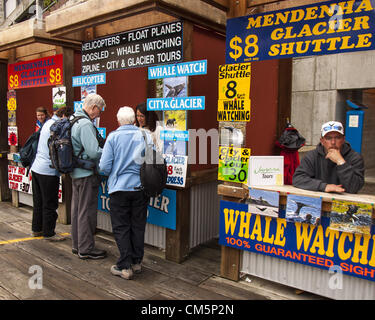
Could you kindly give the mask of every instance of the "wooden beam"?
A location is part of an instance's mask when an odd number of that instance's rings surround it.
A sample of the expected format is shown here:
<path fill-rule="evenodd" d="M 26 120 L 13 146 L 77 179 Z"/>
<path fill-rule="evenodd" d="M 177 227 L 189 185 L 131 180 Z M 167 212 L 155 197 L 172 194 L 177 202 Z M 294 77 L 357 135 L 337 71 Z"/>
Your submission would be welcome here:
<path fill-rule="evenodd" d="M 147 13 L 163 13 L 175 19 L 183 19 L 214 30 L 223 33 L 225 32 L 226 18 L 226 12 L 200 0 L 191 0 L 182 2 L 178 0 L 158 0 L 140 1 L 130 0 L 125 2 L 114 0 L 106 0 L 104 4 L 102 0 L 90 0 L 52 13 L 46 17 L 46 28 L 47 32 L 54 36 L 62 36 L 66 37 L 75 32 L 91 26 L 96 26 L 105 25 L 110 27 L 118 20 Z M 122 30 L 116 31 L 119 32 L 126 30 L 126 24 L 122 24 Z M 151 25 L 146 19 L 147 25 Z"/>
<path fill-rule="evenodd" d="M 230 18 L 245 16 L 246 15 L 247 5 L 247 1 L 245 0 L 237 0 L 235 1 L 230 1 L 230 5 L 229 10 L 227 17 Z"/>

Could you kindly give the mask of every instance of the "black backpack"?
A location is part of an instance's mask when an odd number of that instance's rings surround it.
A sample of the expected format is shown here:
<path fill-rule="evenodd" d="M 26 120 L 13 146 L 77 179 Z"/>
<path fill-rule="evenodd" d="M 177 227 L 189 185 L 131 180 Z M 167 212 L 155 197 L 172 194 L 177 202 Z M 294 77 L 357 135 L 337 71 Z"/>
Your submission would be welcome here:
<path fill-rule="evenodd" d="M 161 194 L 166 185 L 168 173 L 167 172 L 167 166 L 166 162 L 161 153 L 153 149 L 147 142 L 144 131 L 142 132 L 145 143 L 145 158 L 140 170 L 140 178 L 143 190 L 147 196 L 152 197 L 156 197 Z"/>
<path fill-rule="evenodd" d="M 75 117 L 71 120 L 64 118 L 55 122 L 50 128 L 51 134 L 48 143 L 49 153 L 51 161 L 51 168 L 54 168 L 63 174 L 70 173 L 76 168 L 82 168 L 88 170 L 96 170 L 96 163 L 91 160 L 80 159 L 80 156 L 84 150 L 82 149 L 76 157 L 73 151 L 73 147 L 71 139 L 71 128 L 77 121 L 85 117 L 83 116 Z M 104 141 L 98 139 L 100 135 L 96 129 L 97 139 L 101 148 Z"/>
<path fill-rule="evenodd" d="M 27 140 L 24 146 L 20 149 L 19 153 L 20 155 L 20 159 L 22 166 L 26 168 L 30 168 L 32 165 L 35 159 L 37 152 L 38 144 L 40 136 L 40 133 L 41 129 L 39 129 L 39 130 L 33 133 Z"/>

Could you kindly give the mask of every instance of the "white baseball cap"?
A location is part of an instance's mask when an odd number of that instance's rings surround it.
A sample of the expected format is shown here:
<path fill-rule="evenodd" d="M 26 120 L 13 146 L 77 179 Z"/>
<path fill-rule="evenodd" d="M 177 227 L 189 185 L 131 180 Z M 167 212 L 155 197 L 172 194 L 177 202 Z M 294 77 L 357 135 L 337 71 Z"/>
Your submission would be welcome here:
<path fill-rule="evenodd" d="M 321 132 L 322 137 L 324 137 L 327 133 L 332 132 L 338 132 L 344 135 L 344 131 L 343 126 L 341 122 L 334 121 L 331 121 L 327 122 L 322 125 Z"/>

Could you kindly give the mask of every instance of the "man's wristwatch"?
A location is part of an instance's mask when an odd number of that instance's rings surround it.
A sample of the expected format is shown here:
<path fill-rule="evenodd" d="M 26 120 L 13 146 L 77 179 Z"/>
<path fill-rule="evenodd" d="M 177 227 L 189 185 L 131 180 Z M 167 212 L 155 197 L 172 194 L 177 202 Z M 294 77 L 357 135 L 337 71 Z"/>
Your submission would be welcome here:
<path fill-rule="evenodd" d="M 340 166 L 344 164 L 345 164 L 346 161 L 344 160 L 342 160 L 338 162 L 337 165 Z"/>

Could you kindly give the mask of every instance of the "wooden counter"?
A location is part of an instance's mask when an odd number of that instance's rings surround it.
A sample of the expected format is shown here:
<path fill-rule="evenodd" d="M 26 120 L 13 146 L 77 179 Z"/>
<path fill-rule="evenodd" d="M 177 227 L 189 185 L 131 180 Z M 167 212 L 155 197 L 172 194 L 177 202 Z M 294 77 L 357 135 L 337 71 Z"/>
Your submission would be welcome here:
<path fill-rule="evenodd" d="M 335 193 L 317 192 L 300 189 L 289 185 L 282 186 L 252 186 L 252 188 L 257 189 L 271 191 L 275 191 L 280 193 L 279 207 L 286 206 L 288 193 L 289 194 L 311 197 L 322 197 L 322 212 L 330 212 L 331 210 L 333 200 L 347 201 L 359 202 L 373 205 L 372 206 L 372 219 L 375 219 L 375 211 L 374 207 L 375 201 L 375 195 L 359 194 L 353 194 L 345 193 L 341 194 Z M 239 279 L 240 263 L 241 259 L 241 250 L 229 247 L 223 246 L 221 248 L 221 276 L 233 280 L 238 281 Z M 244 202 L 248 197 L 249 192 L 247 185 L 231 184 L 226 183 L 218 185 L 218 194 L 221 195 L 223 200 L 237 202 Z"/>

